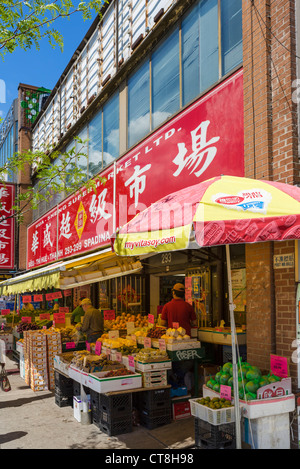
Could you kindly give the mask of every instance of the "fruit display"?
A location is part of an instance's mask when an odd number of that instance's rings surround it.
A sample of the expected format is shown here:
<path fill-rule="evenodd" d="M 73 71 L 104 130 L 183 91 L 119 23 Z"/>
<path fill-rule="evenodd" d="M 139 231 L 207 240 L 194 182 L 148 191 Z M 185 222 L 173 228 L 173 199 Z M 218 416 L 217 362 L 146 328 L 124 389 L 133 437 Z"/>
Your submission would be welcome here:
<path fill-rule="evenodd" d="M 121 369 L 113 370 L 109 371 L 105 376 L 105 378 L 112 377 L 124 376 L 128 375 L 135 374 L 133 371 L 129 370 L 126 368 L 119 368 Z"/>
<path fill-rule="evenodd" d="M 135 360 L 140 362 L 147 363 L 157 361 L 169 360 L 167 352 L 162 350 L 151 348 L 142 348 L 135 357 Z"/>
<path fill-rule="evenodd" d="M 148 325 L 148 316 L 143 316 L 140 314 L 135 315 L 131 314 L 121 313 L 123 314 L 116 316 L 117 317 L 113 320 L 104 320 L 104 326 L 105 330 L 122 330 L 127 328 L 127 322 L 134 322 L 134 326 L 137 328 L 144 327 Z"/>
<path fill-rule="evenodd" d="M 162 338 L 163 335 L 165 335 L 166 330 L 164 327 L 160 326 L 155 326 L 157 327 L 150 328 L 148 332 L 147 333 L 146 337 L 155 338 Z"/>
<path fill-rule="evenodd" d="M 272 373 L 265 374 L 263 375 L 261 370 L 257 367 L 253 366 L 246 362 L 240 362 L 238 365 L 238 379 L 239 399 L 250 401 L 251 400 L 257 399 L 257 390 L 263 386 L 275 382 L 280 381 L 280 378 Z M 220 392 L 220 385 L 226 385 L 232 387 L 232 393 L 234 392 L 233 385 L 233 368 L 231 362 L 226 362 L 223 366 L 216 374 L 207 381 L 206 386 L 217 392 Z"/>
<path fill-rule="evenodd" d="M 176 329 L 174 328 L 169 328 L 164 332 L 166 333 L 162 335 L 161 338 L 166 340 L 167 343 L 171 343 L 175 341 L 188 340 L 190 340 L 191 339 L 189 335 L 186 334 L 186 330 L 184 328 L 180 327 Z"/>
<path fill-rule="evenodd" d="M 71 365 L 79 369 L 90 373 L 98 371 L 104 371 L 118 369 L 122 369 L 126 367 L 117 361 L 109 360 L 105 354 L 97 355 L 91 353 L 86 350 L 72 352 L 74 356 L 62 354 L 60 356 L 63 361 L 65 360 Z"/>
<path fill-rule="evenodd" d="M 226 398 L 221 398 L 217 397 L 211 398 L 209 396 L 201 398 L 200 398 L 195 401 L 200 404 L 208 407 L 212 409 L 219 409 L 231 407 L 233 406 L 231 402 L 231 401 L 224 399 Z"/>
<path fill-rule="evenodd" d="M 103 338 L 97 339 L 102 342 L 103 347 L 105 347 L 119 351 L 123 348 L 132 347 L 136 348 L 136 342 L 131 339 L 124 338 L 118 337 L 120 338 L 108 339 L 110 338 L 101 339 Z"/>
<path fill-rule="evenodd" d="M 37 323 L 33 322 L 32 323 L 26 322 L 21 321 L 18 325 L 17 328 L 17 332 L 19 333 L 23 333 L 24 331 L 37 330 L 41 329 L 41 325 L 40 327 Z"/>
<path fill-rule="evenodd" d="M 86 336 L 81 331 L 76 328 L 76 326 L 66 326 L 68 327 L 60 328 L 55 329 L 60 332 L 62 342 L 78 342 L 84 340 L 85 340 Z"/>

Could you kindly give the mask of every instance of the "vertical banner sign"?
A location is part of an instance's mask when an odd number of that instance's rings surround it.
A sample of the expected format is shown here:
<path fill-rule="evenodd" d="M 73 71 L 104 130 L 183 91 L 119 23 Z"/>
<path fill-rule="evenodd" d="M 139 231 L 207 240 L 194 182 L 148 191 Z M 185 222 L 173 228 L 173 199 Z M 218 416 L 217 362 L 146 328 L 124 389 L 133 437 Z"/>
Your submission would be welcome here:
<path fill-rule="evenodd" d="M 14 244 L 15 228 L 14 213 L 13 208 L 15 201 L 15 186 L 11 184 L 0 184 L 0 269 L 14 269 L 14 258 L 15 242 Z"/>
<path fill-rule="evenodd" d="M 89 252 L 98 248 L 110 245 L 110 238 L 114 231 L 128 222 L 139 212 L 166 195 L 218 175 L 225 174 L 235 176 L 244 176 L 243 72 L 238 71 L 178 114 L 166 124 L 162 126 L 99 174 L 100 178 L 95 178 L 95 188 L 83 188 L 63 201 L 54 209 L 29 226 L 28 231 L 28 256 L 27 265 L 28 269 L 54 261 Z"/>

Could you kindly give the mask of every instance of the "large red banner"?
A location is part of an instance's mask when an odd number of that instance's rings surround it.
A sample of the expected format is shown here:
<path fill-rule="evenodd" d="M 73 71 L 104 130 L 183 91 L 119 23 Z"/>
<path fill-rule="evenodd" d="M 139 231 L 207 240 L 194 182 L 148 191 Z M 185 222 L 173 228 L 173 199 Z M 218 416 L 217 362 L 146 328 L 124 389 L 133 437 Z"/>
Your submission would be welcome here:
<path fill-rule="evenodd" d="M 125 224 L 139 212 L 162 197 L 172 192 L 222 174 L 244 177 L 243 72 L 239 71 L 169 121 L 99 175 L 107 180 L 104 184 L 98 180 L 96 191 L 84 189 L 63 201 L 59 206 L 46 214 L 28 228 L 28 269 L 59 259 L 63 259 L 109 245 L 110 237 L 115 229 Z"/>
<path fill-rule="evenodd" d="M 14 256 L 15 242 L 14 238 L 15 234 L 15 228 L 14 213 L 13 208 L 15 201 L 15 185 L 6 183 L 8 184 L 0 184 L 0 270 L 13 269 L 14 267 Z"/>

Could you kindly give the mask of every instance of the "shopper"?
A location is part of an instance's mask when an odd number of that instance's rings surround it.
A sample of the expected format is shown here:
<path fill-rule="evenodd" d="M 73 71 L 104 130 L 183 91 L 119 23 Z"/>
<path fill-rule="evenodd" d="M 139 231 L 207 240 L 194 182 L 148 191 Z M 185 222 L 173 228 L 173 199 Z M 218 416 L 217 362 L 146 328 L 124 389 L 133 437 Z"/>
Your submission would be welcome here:
<path fill-rule="evenodd" d="M 84 315 L 85 314 L 83 309 L 81 305 L 81 302 L 87 297 L 85 296 L 80 296 L 79 300 L 78 301 L 77 306 L 74 310 L 71 315 L 71 324 L 74 325 L 81 322 L 81 319 Z"/>
<path fill-rule="evenodd" d="M 191 326 L 196 326 L 196 315 L 193 306 L 188 303 L 184 300 L 185 294 L 185 289 L 184 285 L 180 283 L 176 283 L 173 287 L 172 291 L 173 299 L 169 302 L 165 304 L 162 310 L 161 319 L 161 325 L 169 327 L 173 327 L 173 323 L 178 323 L 180 328 L 181 327 L 185 329 L 187 335 L 191 335 Z"/>
<path fill-rule="evenodd" d="M 23 312 L 33 312 L 34 310 L 34 306 L 29 302 L 25 302 L 24 304 L 23 302 L 22 311 Z"/>
<path fill-rule="evenodd" d="M 80 330 L 87 335 L 87 340 L 89 343 L 94 342 L 103 334 L 104 326 L 104 322 L 102 314 L 99 310 L 93 307 L 90 299 L 86 298 L 82 300 L 81 305 L 85 313 L 83 319 L 82 325 L 75 326 Z"/>

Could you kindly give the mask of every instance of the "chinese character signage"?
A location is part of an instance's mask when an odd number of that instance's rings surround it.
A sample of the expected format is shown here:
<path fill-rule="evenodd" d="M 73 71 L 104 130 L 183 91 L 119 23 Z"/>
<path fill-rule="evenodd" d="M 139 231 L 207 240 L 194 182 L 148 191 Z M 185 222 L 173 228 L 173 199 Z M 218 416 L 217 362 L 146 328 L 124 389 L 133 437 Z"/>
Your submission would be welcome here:
<path fill-rule="evenodd" d="M 85 189 L 69 197 L 28 228 L 27 268 L 31 268 L 90 251 L 110 244 L 110 237 L 117 228 L 125 224 L 139 212 L 161 198 L 172 192 L 222 174 L 240 176 L 244 176 L 243 103 L 243 76 L 241 70 L 180 113 L 173 119 L 153 133 L 146 139 L 100 174 L 107 182 L 97 181 L 96 192 L 92 189 Z"/>
<path fill-rule="evenodd" d="M 15 201 L 15 186 L 11 184 L 0 184 L 0 270 L 7 269 L 14 269 L 14 252 L 15 244 L 14 240 L 15 234 L 15 230 L 14 213 L 13 208 Z"/>

